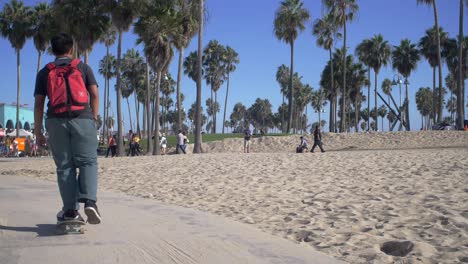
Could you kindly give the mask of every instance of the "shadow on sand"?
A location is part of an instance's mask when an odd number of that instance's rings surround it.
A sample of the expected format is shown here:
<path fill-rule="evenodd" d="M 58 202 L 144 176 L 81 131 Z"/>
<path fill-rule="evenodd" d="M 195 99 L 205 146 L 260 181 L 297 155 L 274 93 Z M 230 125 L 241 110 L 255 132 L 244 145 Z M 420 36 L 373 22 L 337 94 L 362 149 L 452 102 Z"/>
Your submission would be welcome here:
<path fill-rule="evenodd" d="M 62 235 L 57 232 L 56 225 L 54 224 L 37 224 L 36 227 L 16 227 L 0 225 L 0 231 L 6 230 L 4 231 L 28 232 L 37 233 L 38 238 L 39 237 L 58 236 Z"/>

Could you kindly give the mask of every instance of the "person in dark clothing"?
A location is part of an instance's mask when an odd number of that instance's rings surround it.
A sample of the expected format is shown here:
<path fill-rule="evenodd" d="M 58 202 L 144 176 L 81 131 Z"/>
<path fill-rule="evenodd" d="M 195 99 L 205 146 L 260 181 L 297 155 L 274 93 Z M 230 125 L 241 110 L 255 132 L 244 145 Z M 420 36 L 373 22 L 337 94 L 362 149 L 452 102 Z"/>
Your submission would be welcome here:
<path fill-rule="evenodd" d="M 322 146 L 322 134 L 321 134 L 319 126 L 316 126 L 315 130 L 314 131 L 314 144 L 311 150 L 311 153 L 313 153 L 316 146 L 320 146 L 319 147 L 321 151 L 321 152 L 325 152 L 325 151 Z"/>

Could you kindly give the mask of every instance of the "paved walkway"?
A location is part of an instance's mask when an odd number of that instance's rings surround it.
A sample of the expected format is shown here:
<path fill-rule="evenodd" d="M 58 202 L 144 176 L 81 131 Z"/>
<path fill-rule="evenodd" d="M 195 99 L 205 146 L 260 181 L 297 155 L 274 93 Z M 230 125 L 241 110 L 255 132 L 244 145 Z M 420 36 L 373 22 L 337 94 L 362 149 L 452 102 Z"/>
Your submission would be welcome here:
<path fill-rule="evenodd" d="M 55 216 L 60 206 L 60 200 L 56 184 L 24 177 L 0 175 L 0 264 L 23 263 L 47 264 L 62 263 L 113 263 L 179 263 L 183 264 L 236 263 L 285 263 L 289 264 L 300 263 L 343 263 L 314 250 L 307 245 L 300 245 L 262 232 L 248 225 L 239 223 L 217 216 L 189 209 L 161 204 L 157 201 L 108 192 L 99 192 L 99 204 L 103 219 L 103 223 L 99 225 L 86 225 L 86 235 L 58 236 L 55 227 Z"/>

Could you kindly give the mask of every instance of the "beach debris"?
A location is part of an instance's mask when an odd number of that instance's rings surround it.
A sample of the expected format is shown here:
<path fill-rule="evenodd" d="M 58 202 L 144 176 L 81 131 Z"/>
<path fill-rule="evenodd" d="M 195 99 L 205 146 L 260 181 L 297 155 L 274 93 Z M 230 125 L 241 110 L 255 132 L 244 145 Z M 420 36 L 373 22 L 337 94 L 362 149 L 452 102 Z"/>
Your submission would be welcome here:
<path fill-rule="evenodd" d="M 295 237 L 296 241 L 301 242 L 309 242 L 313 240 L 310 238 L 313 233 L 311 231 L 303 230 L 299 230 L 295 235 Z"/>
<path fill-rule="evenodd" d="M 381 251 L 388 255 L 397 256 L 401 256 L 399 257 L 405 256 L 413 250 L 414 246 L 414 244 L 410 241 L 390 241 L 383 243 L 384 244 L 380 247 Z"/>

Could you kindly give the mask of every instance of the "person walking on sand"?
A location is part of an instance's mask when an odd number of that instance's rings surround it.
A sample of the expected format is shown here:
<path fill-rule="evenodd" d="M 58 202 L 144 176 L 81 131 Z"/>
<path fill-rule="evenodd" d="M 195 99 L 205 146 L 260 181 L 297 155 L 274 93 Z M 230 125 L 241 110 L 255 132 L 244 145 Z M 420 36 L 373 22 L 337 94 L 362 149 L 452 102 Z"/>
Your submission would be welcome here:
<path fill-rule="evenodd" d="M 110 151 L 111 153 L 111 157 L 115 157 L 116 151 L 116 145 L 117 147 L 116 139 L 116 135 L 113 135 L 113 136 L 109 138 L 108 143 L 108 147 L 106 152 L 106 156 L 105 157 L 107 158 L 109 154 Z"/>
<path fill-rule="evenodd" d="M 314 131 L 314 144 L 311 150 L 311 153 L 313 153 L 316 146 L 320 146 L 319 147 L 321 151 L 321 152 L 325 152 L 322 145 L 322 135 L 320 131 L 320 127 L 317 125 Z"/>
<path fill-rule="evenodd" d="M 177 135 L 176 138 L 177 143 L 176 148 L 176 154 L 179 154 L 179 148 L 185 155 L 186 153 L 184 147 L 184 139 L 185 137 L 181 130 L 179 130 Z"/>
<path fill-rule="evenodd" d="M 167 142 L 167 138 L 166 138 L 164 133 L 162 133 L 161 140 L 160 139 L 161 151 L 161 155 L 165 155 L 166 154 Z"/>
<path fill-rule="evenodd" d="M 248 126 L 244 131 L 244 153 L 249 153 L 250 151 L 250 142 L 252 134 Z"/>
<path fill-rule="evenodd" d="M 49 136 L 48 141 L 57 169 L 57 180 L 63 204 L 62 210 L 57 214 L 57 222 L 71 220 L 84 221 L 79 212 L 79 203 L 84 203 L 84 210 L 89 224 L 99 224 L 102 220 L 96 204 L 97 198 L 98 171 L 96 150 L 98 145 L 96 124 L 99 108 L 99 98 L 98 87 L 92 69 L 78 59 L 73 59 L 74 49 L 73 39 L 69 34 L 61 33 L 51 38 L 51 45 L 52 51 L 56 60 L 48 64 L 37 74 L 35 89 L 34 119 L 36 124 L 35 133 L 38 144 L 42 146 L 46 142 L 43 132 L 42 123 L 43 119 L 45 98 L 48 97 L 48 107 L 45 124 Z"/>

